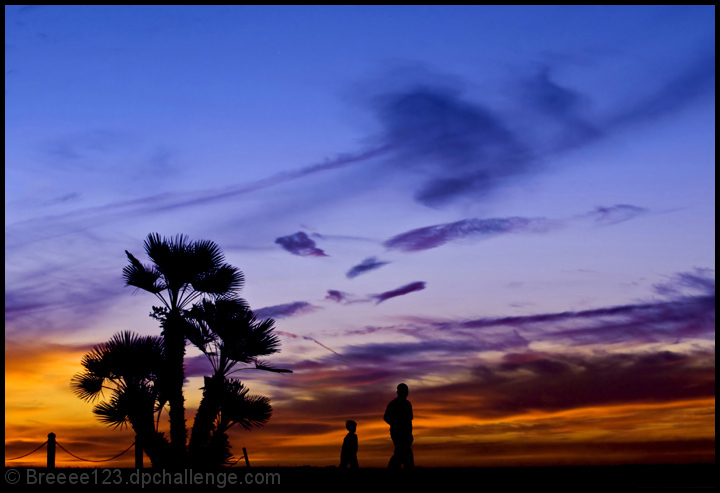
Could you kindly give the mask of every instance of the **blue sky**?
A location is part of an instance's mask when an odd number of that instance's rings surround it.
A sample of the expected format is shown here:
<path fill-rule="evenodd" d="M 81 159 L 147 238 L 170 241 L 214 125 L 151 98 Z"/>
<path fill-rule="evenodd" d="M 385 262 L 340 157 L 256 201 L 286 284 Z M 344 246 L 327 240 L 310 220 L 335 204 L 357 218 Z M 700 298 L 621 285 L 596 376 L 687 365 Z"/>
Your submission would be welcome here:
<path fill-rule="evenodd" d="M 149 232 L 214 240 L 247 278 L 243 295 L 252 307 L 276 318 L 284 346 L 277 363 L 298 367 L 298 384 L 253 377 L 251 389 L 275 397 L 277 414 L 294 408 L 287 386 L 311 396 L 301 368 L 345 369 L 334 381 L 342 389 L 363 366 L 333 357 L 397 351 L 393 372 L 357 386 L 364 391 L 391 389 L 400 378 L 430 393 L 469 380 L 461 369 L 521 352 L 579 358 L 577 354 L 714 351 L 714 323 L 705 310 L 698 331 L 655 326 L 609 339 L 551 336 L 558 327 L 533 331 L 536 315 L 578 313 L 573 329 L 599 329 L 603 309 L 690 302 L 714 296 L 715 232 L 715 6 L 612 7 L 406 6 L 256 6 L 131 7 L 5 6 L 5 187 L 6 343 L 82 346 L 104 341 L 120 329 L 156 334 L 155 322 L 147 316 L 152 299 L 123 286 L 124 249 L 143 258 L 142 243 Z M 482 325 L 493 348 L 430 350 L 448 343 L 437 327 L 443 326 L 463 342 L 463 322 L 510 318 L 505 326 Z M 440 373 L 412 372 L 430 357 L 440 358 Z M 521 325 L 524 344 L 512 346 Z"/>

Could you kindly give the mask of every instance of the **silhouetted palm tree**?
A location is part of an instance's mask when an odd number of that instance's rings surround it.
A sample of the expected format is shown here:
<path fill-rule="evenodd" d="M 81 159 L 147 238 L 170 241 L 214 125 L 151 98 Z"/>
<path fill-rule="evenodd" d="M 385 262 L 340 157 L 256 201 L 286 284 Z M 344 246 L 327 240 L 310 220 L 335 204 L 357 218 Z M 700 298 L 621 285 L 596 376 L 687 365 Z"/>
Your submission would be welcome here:
<path fill-rule="evenodd" d="M 236 424 L 247 430 L 261 426 L 268 421 L 272 413 L 272 409 L 269 399 L 263 396 L 249 396 L 247 388 L 239 381 L 226 379 L 224 385 L 220 402 L 219 412 L 213 429 L 204 452 L 210 464 L 215 466 L 229 463 L 232 456 L 227 431 Z"/>
<path fill-rule="evenodd" d="M 213 374 L 204 378 L 203 396 L 194 421 L 189 448 L 193 463 L 204 462 L 211 464 L 223 463 L 227 459 L 224 454 L 229 454 L 229 444 L 225 433 L 231 424 L 238 423 L 244 427 L 260 426 L 270 417 L 272 410 L 266 397 L 246 397 L 247 391 L 239 381 L 228 379 L 238 364 L 256 363 L 254 367 L 245 367 L 239 369 L 259 369 L 287 373 L 292 371 L 272 368 L 258 361 L 257 357 L 271 354 L 279 351 L 279 339 L 274 333 L 274 319 L 258 320 L 243 300 L 232 298 L 220 298 L 214 302 L 207 300 L 198 303 L 188 312 L 193 328 L 188 334 L 188 339 L 206 355 L 213 368 Z"/>
<path fill-rule="evenodd" d="M 162 238 L 156 233 L 150 233 L 144 243 L 145 252 L 152 262 L 152 266 L 145 266 L 126 250 L 130 263 L 122 270 L 126 284 L 153 293 L 162 303 L 163 307 L 153 307 L 155 317 L 161 321 L 164 344 L 166 389 L 170 410 L 170 433 L 174 463 L 181 467 L 185 462 L 187 434 L 183 390 L 184 372 L 183 363 L 185 352 L 186 334 L 189 328 L 184 311 L 193 301 L 205 295 L 216 297 L 233 294 L 241 288 L 244 280 L 243 275 L 238 269 L 226 263 L 221 249 L 213 242 L 204 240 L 191 242 L 183 235 L 178 235 L 174 238 Z"/>
<path fill-rule="evenodd" d="M 136 434 L 142 441 L 143 448 L 154 466 L 163 466 L 168 459 L 169 443 L 163 434 L 158 432 L 155 426 L 154 413 L 160 411 L 166 402 L 162 390 L 163 348 L 162 339 L 158 337 L 142 336 L 126 331 L 115 335 L 107 342 L 96 346 L 82 358 L 83 372 L 76 374 L 71 381 L 74 392 L 85 401 L 95 402 L 105 391 L 109 391 L 108 399 L 95 405 L 93 411 L 100 421 L 113 428 L 122 428 L 130 424 Z"/>

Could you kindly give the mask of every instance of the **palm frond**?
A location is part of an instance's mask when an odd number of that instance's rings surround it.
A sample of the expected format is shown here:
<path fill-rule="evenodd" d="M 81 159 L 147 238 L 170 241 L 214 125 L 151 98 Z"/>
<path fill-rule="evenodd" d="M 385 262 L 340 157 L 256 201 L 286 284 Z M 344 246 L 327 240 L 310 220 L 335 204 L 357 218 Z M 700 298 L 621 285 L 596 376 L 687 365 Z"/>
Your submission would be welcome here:
<path fill-rule="evenodd" d="M 227 351 L 228 357 L 236 361 L 244 363 L 252 362 L 256 357 L 269 355 L 279 351 L 280 343 L 279 337 L 274 332 L 274 320 L 270 318 L 265 320 L 258 320 L 251 310 L 247 310 L 236 318 L 234 327 L 222 334 L 223 348 Z"/>
<path fill-rule="evenodd" d="M 125 250 L 126 255 L 130 261 L 130 265 L 123 267 L 123 277 L 127 285 L 136 287 L 152 293 L 156 294 L 166 289 L 165 285 L 160 279 L 160 272 L 153 268 L 145 266 L 139 261 L 129 252 Z"/>
<path fill-rule="evenodd" d="M 113 428 L 125 428 L 128 424 L 130 411 L 128 399 L 121 393 L 117 393 L 107 402 L 102 402 L 98 404 L 93 408 L 93 412 L 101 422 Z"/>
<path fill-rule="evenodd" d="M 255 360 L 255 369 L 273 372 L 278 373 L 293 373 L 293 371 L 288 369 L 282 369 L 276 368 L 265 362 L 260 360 Z"/>
<path fill-rule="evenodd" d="M 244 284 L 244 274 L 237 268 L 228 264 L 223 264 L 212 268 L 200 271 L 198 271 L 196 276 L 192 282 L 192 286 L 194 290 L 212 295 L 218 297 L 225 296 L 236 293 L 241 290 Z"/>
<path fill-rule="evenodd" d="M 94 400 L 100 392 L 105 380 L 114 381 L 116 385 L 123 387 L 135 387 L 147 385 L 157 380 L 162 370 L 164 356 L 162 338 L 153 336 L 143 336 L 127 331 L 117 333 L 107 342 L 94 346 L 91 351 L 85 354 L 81 361 L 84 371 L 74 376 L 71 380 L 71 385 L 76 395 L 85 400 Z"/>
<path fill-rule="evenodd" d="M 161 371 L 163 356 L 163 341 L 160 337 L 152 336 L 141 336 L 130 331 L 115 333 L 109 341 L 95 347 L 96 354 L 100 355 L 99 365 L 113 377 L 135 380 L 151 379 Z"/>
<path fill-rule="evenodd" d="M 226 380 L 224 393 L 221 401 L 220 418 L 218 426 L 218 431 L 224 432 L 233 425 L 236 424 L 247 430 L 261 426 L 269 420 L 272 414 L 272 409 L 269 398 L 262 396 L 254 396 L 248 395 L 248 390 L 239 380 Z"/>
<path fill-rule="evenodd" d="M 258 356 L 268 355 L 279 351 L 280 340 L 274 333 L 274 319 L 258 320 L 250 309 L 245 301 L 238 298 L 224 297 L 211 301 L 206 299 L 194 305 L 192 309 L 187 312 L 189 316 L 211 332 L 226 358 L 235 362 L 250 363 Z"/>
<path fill-rule="evenodd" d="M 75 375 L 71 378 L 71 387 L 76 395 L 83 400 L 88 401 L 93 401 L 97 399 L 102 392 L 104 380 L 106 379 L 86 371 Z"/>
<path fill-rule="evenodd" d="M 198 240 L 193 243 L 194 262 L 197 272 L 208 271 L 216 268 L 224 264 L 225 258 L 221 248 L 214 242 L 207 240 Z"/>
<path fill-rule="evenodd" d="M 201 350 L 204 354 L 208 355 L 212 353 L 210 346 L 217 339 L 204 320 L 200 319 L 192 319 L 187 321 L 185 335 L 189 342 Z"/>
<path fill-rule="evenodd" d="M 188 266 L 192 261 L 192 245 L 187 236 L 178 234 L 173 238 L 163 238 L 157 233 L 150 233 L 144 243 L 145 252 L 155 265 L 158 272 L 165 280 L 166 289 L 172 292 L 177 292 L 185 285 L 192 281 L 193 273 L 189 271 Z"/>

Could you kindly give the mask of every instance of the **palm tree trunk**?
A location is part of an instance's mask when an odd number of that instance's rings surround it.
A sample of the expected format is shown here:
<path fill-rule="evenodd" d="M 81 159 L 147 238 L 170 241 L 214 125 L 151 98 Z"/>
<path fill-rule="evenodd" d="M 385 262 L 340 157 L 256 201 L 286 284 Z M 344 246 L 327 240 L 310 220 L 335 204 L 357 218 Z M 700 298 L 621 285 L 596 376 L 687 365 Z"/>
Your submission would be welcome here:
<path fill-rule="evenodd" d="M 131 424 L 135 433 L 139 436 L 142 441 L 144 451 L 150 460 L 153 468 L 165 468 L 171 465 L 170 449 L 170 445 L 164 435 L 156 431 L 154 425 L 154 419 L 151 402 L 150 408 L 130 416 Z"/>
<path fill-rule="evenodd" d="M 187 430 L 185 417 L 184 398 L 182 389 L 185 375 L 183 363 L 185 352 L 185 338 L 183 330 L 183 319 L 177 310 L 171 310 L 165 323 L 163 334 L 165 345 L 166 373 L 168 378 L 168 395 L 171 445 L 173 466 L 180 468 L 185 466 L 187 451 L 186 445 L 187 441 Z"/>
<path fill-rule="evenodd" d="M 205 382 L 202 399 L 195 417 L 189 447 L 189 454 L 194 464 L 202 464 L 208 466 L 214 466 L 217 464 L 207 464 L 208 456 L 206 452 L 214 427 L 214 423 L 219 413 L 222 394 L 224 387 L 224 375 L 220 374 L 215 374 L 211 377 L 205 377 Z"/>

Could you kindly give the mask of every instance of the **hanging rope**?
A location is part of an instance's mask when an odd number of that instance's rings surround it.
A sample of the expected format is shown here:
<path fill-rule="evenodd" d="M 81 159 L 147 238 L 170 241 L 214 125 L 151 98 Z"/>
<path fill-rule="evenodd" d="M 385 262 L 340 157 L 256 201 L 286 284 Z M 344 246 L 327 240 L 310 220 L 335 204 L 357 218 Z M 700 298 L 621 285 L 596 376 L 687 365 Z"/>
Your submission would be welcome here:
<path fill-rule="evenodd" d="M 28 456 L 36 452 L 41 448 L 49 442 L 46 441 L 38 447 L 36 449 L 29 453 L 18 457 L 6 459 L 5 460 L 9 461 L 13 460 L 17 460 Z"/>
<path fill-rule="evenodd" d="M 60 444 L 56 442 L 56 445 L 61 449 L 73 457 L 79 460 L 89 462 L 106 462 L 117 458 L 121 456 L 131 449 L 135 445 L 135 441 L 125 450 L 119 454 L 113 457 L 107 459 L 97 460 L 84 459 L 70 452 L 66 449 Z"/>

